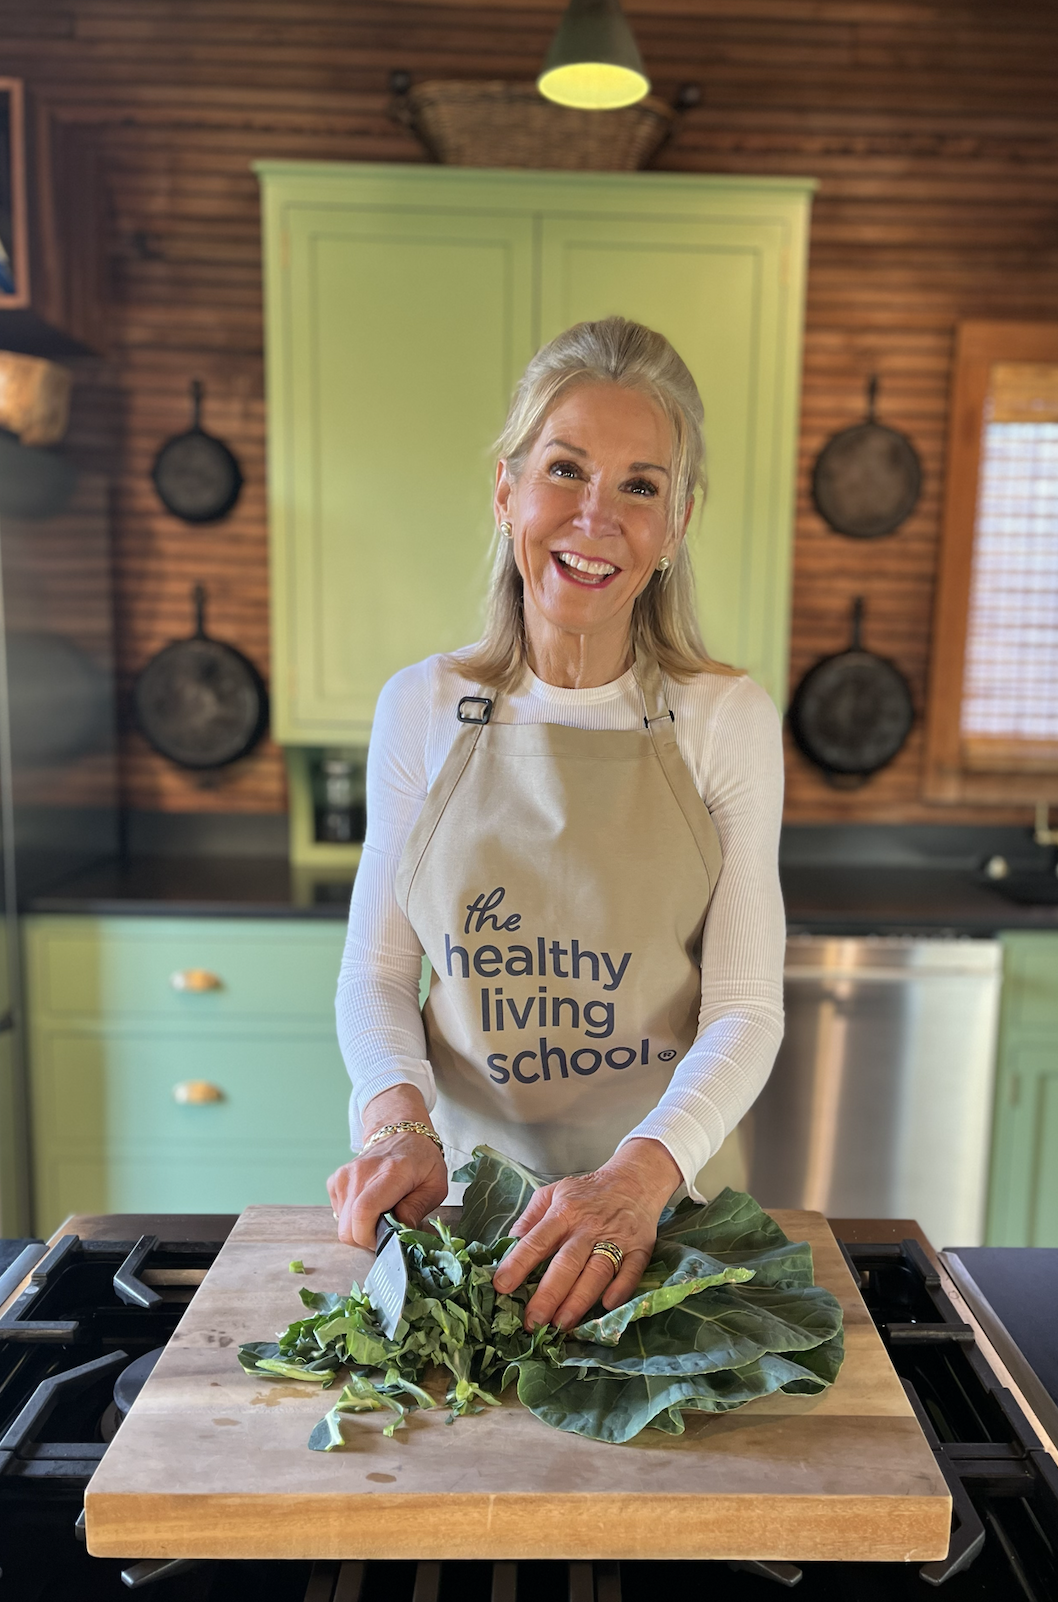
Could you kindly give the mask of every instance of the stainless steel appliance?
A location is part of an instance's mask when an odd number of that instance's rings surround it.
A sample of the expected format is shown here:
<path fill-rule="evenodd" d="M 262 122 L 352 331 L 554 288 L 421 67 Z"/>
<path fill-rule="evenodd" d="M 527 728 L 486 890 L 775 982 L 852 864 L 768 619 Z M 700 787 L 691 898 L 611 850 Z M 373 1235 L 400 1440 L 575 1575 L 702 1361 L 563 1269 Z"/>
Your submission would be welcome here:
<path fill-rule="evenodd" d="M 82 867 L 117 852 L 118 833 L 109 486 L 99 474 L 76 474 L 68 458 L 52 451 L 28 449 L 0 429 L 0 937 L 0 1233 L 17 1236 L 29 1227 L 29 1193 L 27 1115 L 19 1024 L 21 1008 L 17 911 L 27 898 Z"/>
<path fill-rule="evenodd" d="M 983 1238 L 1001 963 L 999 944 L 989 940 L 890 937 L 844 938 L 797 936 L 788 941 L 785 972 L 786 1034 L 771 1077 L 752 1113 L 749 1190 L 767 1207 L 806 1207 L 828 1215 L 915 1218 L 932 1241 L 976 1246 Z"/>

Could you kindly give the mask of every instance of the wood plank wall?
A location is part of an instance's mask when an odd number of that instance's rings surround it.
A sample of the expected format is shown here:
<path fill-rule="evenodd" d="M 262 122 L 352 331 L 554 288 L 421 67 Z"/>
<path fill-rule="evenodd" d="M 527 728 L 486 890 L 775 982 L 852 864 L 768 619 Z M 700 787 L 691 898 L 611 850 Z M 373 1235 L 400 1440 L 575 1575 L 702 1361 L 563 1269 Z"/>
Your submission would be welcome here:
<path fill-rule="evenodd" d="M 627 5 L 658 93 L 696 80 L 704 97 L 656 164 L 678 171 L 807 174 L 819 178 L 810 263 L 792 645 L 792 683 L 816 657 L 844 645 L 851 596 L 867 596 L 867 643 L 900 662 L 923 706 L 942 481 L 948 380 L 954 324 L 962 317 L 1058 319 L 1058 9 L 1048 0 L 633 0 Z M 261 306 L 257 193 L 248 165 L 254 157 L 417 161 L 419 147 L 388 115 L 388 72 L 398 66 L 422 77 L 533 77 L 562 5 L 556 0 L 452 4 L 387 0 L 5 0 L 0 12 L 1 70 L 26 78 L 43 113 L 66 138 L 97 145 L 109 203 L 109 358 L 83 374 L 75 442 L 114 470 L 121 667 L 125 683 L 158 646 L 188 631 L 192 583 L 209 584 L 211 626 L 268 668 Z M 812 459 L 830 432 L 860 417 L 867 375 L 881 375 L 881 417 L 912 434 L 925 462 L 925 492 L 915 516 L 890 540 L 861 544 L 827 532 L 806 494 Z M 235 514 L 217 529 L 194 531 L 163 513 L 146 477 L 157 444 L 187 423 L 187 383 L 197 375 L 207 382 L 206 425 L 230 441 L 243 463 L 247 485 Z M 922 738 L 918 729 L 895 765 L 858 792 L 833 791 L 792 751 L 788 763 L 788 817 L 794 821 L 1020 821 L 1024 813 L 934 808 L 919 801 Z M 268 746 L 207 787 L 167 765 L 126 732 L 123 785 L 130 805 L 158 809 L 278 812 L 284 804 L 280 754 Z"/>

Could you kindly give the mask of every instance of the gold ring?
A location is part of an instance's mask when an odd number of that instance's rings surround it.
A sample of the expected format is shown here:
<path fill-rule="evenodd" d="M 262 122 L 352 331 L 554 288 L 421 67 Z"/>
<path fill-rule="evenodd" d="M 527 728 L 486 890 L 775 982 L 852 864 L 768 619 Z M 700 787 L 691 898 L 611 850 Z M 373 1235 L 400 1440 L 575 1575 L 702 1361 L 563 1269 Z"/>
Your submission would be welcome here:
<path fill-rule="evenodd" d="M 598 1255 L 606 1257 L 612 1264 L 615 1278 L 620 1271 L 622 1265 L 624 1253 L 618 1245 L 611 1241 L 599 1241 L 593 1246 L 591 1256 Z"/>

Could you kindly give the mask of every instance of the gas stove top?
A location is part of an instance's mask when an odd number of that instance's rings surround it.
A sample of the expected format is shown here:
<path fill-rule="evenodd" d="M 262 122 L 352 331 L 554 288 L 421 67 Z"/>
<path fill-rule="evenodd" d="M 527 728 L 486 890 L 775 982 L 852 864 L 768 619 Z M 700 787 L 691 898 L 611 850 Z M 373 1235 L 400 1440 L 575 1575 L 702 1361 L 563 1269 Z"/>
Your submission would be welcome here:
<path fill-rule="evenodd" d="M 867 1602 L 928 1596 L 941 1585 L 946 1602 L 1008 1598 L 1050 1602 L 1058 1595 L 1058 1471 L 1010 1393 L 1001 1385 L 943 1290 L 939 1276 L 917 1240 L 842 1248 L 951 1489 L 955 1510 L 949 1558 L 928 1565 L 670 1563 L 659 1576 L 657 1563 L 442 1563 L 172 1562 L 92 1559 L 83 1545 L 83 1489 L 222 1243 L 218 1240 L 98 1240 L 70 1234 L 50 1248 L 32 1245 L 0 1283 L 0 1304 L 33 1264 L 31 1282 L 0 1319 L 0 1594 L 18 1602 L 97 1602 L 145 1588 L 156 1602 L 387 1602 L 569 1602 L 655 1602 L 658 1581 L 721 1601 L 763 1602 L 796 1585 L 804 1602 Z"/>

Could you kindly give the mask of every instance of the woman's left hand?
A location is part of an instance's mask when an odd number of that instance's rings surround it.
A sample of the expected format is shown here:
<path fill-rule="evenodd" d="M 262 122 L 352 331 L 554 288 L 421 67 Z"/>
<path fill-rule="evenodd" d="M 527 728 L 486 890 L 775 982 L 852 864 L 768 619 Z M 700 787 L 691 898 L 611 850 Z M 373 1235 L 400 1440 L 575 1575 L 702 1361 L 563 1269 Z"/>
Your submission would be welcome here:
<path fill-rule="evenodd" d="M 511 1231 L 521 1239 L 493 1276 L 494 1288 L 502 1293 L 515 1290 L 543 1260 L 553 1259 L 525 1310 L 526 1329 L 549 1322 L 567 1329 L 577 1324 L 600 1298 L 608 1310 L 631 1297 L 652 1255 L 660 1212 L 683 1178 L 668 1150 L 652 1139 L 637 1139 L 627 1142 L 605 1166 L 588 1175 L 561 1180 L 538 1189 Z M 600 1241 L 614 1241 L 624 1253 L 621 1269 L 615 1276 L 611 1259 L 591 1250 Z"/>

